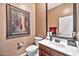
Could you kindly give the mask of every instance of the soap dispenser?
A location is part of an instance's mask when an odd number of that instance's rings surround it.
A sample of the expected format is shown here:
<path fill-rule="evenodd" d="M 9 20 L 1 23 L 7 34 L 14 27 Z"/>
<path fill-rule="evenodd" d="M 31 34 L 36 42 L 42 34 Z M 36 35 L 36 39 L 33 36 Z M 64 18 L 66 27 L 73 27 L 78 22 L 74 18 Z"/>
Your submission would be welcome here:
<path fill-rule="evenodd" d="M 49 32 L 47 32 L 47 34 L 46 39 L 49 40 L 50 39 Z"/>
<path fill-rule="evenodd" d="M 52 33 L 51 31 L 49 35 L 50 37 L 50 41 L 52 41 Z"/>
<path fill-rule="evenodd" d="M 47 32 L 47 34 L 46 39 L 52 41 L 52 32 Z"/>
<path fill-rule="evenodd" d="M 52 35 L 50 35 L 50 41 L 52 41 Z"/>

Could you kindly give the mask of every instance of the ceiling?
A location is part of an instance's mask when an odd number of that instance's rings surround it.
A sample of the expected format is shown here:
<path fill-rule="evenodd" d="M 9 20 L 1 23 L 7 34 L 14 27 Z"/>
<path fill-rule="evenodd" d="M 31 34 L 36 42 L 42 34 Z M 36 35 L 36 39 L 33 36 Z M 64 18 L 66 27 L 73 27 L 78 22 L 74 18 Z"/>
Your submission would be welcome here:
<path fill-rule="evenodd" d="M 48 10 L 49 10 L 58 6 L 64 4 L 62 3 L 48 3 Z"/>

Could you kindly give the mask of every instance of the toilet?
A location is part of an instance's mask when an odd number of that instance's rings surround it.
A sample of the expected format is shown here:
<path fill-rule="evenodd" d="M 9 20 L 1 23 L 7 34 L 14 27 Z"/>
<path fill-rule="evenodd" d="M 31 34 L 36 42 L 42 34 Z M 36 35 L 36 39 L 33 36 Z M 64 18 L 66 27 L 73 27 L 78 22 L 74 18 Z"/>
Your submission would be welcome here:
<path fill-rule="evenodd" d="M 35 41 L 35 44 L 37 45 L 31 45 L 26 48 L 27 55 L 30 56 L 36 56 L 38 53 L 39 43 L 37 43 L 43 39 L 43 38 L 38 37 L 34 37 Z"/>

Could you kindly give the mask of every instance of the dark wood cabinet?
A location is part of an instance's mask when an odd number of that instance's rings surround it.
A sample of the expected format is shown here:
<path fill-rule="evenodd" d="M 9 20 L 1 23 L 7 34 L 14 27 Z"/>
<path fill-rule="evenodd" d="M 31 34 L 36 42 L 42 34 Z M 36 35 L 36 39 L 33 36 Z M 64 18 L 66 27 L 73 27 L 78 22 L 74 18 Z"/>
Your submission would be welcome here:
<path fill-rule="evenodd" d="M 49 48 L 45 46 L 40 44 L 39 47 L 39 49 L 47 53 L 48 54 L 50 54 L 50 48 Z"/>
<path fill-rule="evenodd" d="M 62 53 L 50 48 L 41 44 L 39 44 L 39 56 L 66 56 L 66 55 Z"/>
<path fill-rule="evenodd" d="M 50 56 L 50 48 L 49 48 L 45 46 L 40 44 L 39 47 L 39 55 L 42 56 Z"/>
<path fill-rule="evenodd" d="M 39 56 L 41 56 L 41 53 L 42 55 L 40 48 L 39 50 Z"/>
<path fill-rule="evenodd" d="M 49 56 L 49 54 L 41 50 L 41 56 Z"/>

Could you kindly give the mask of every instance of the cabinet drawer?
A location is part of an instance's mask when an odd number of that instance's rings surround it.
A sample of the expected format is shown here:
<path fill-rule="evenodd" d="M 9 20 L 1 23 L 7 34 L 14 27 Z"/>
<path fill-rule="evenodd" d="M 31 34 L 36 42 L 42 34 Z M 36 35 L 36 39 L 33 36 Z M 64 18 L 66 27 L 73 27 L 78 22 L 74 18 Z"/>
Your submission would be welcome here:
<path fill-rule="evenodd" d="M 39 49 L 40 49 L 45 52 L 49 54 L 50 54 L 50 48 L 47 47 L 43 45 L 39 44 Z"/>
<path fill-rule="evenodd" d="M 51 56 L 66 56 L 64 54 L 59 52 L 55 50 L 51 50 Z"/>

